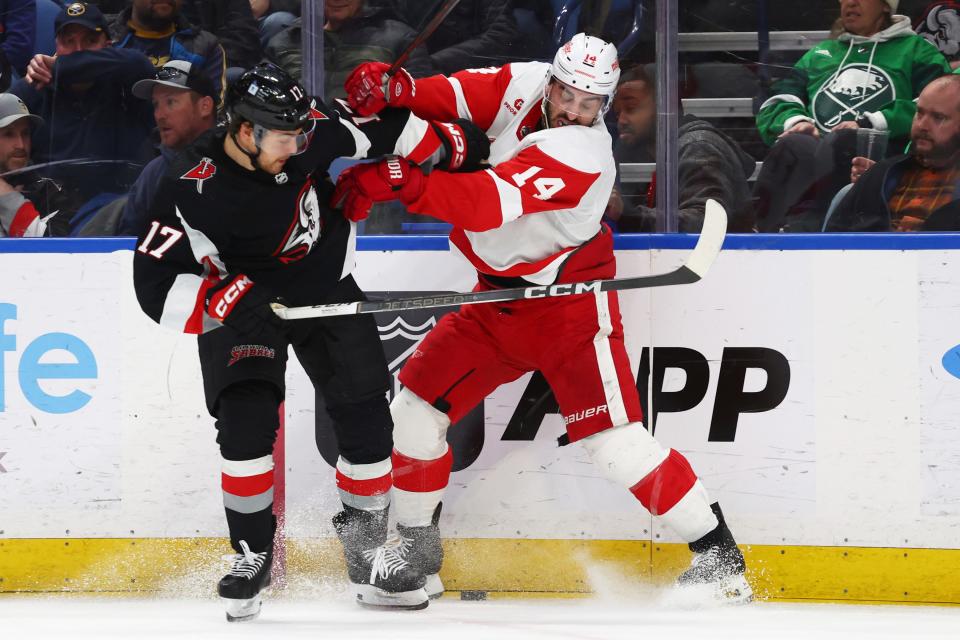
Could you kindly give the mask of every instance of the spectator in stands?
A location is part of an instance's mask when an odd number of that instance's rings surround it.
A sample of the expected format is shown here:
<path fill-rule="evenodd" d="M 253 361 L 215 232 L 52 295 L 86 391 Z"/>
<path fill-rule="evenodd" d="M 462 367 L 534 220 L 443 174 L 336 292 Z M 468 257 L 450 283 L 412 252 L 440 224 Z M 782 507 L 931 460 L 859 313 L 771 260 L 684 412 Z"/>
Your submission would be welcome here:
<path fill-rule="evenodd" d="M 225 52 L 227 67 L 242 71 L 254 66 L 261 60 L 262 49 L 259 38 L 258 24 L 252 13 L 250 0 L 184 0 L 181 12 L 188 22 L 216 36 Z"/>
<path fill-rule="evenodd" d="M 36 0 L 0 0 L 0 32 L 2 36 L 0 43 L 0 48 L 15 72 L 21 77 L 25 74 L 27 65 L 35 50 L 36 22 Z"/>
<path fill-rule="evenodd" d="M 301 0 L 249 0 L 253 16 L 258 22 L 261 45 L 265 49 L 269 41 L 280 32 L 291 26 L 300 14 Z"/>
<path fill-rule="evenodd" d="M 108 18 L 113 18 L 122 11 L 129 5 L 130 0 L 95 0 L 89 4 L 95 4 Z"/>
<path fill-rule="evenodd" d="M 156 189 L 174 155 L 216 124 L 216 90 L 207 75 L 186 61 L 174 60 L 165 64 L 157 73 L 154 79 L 140 80 L 133 88 L 134 95 L 152 103 L 161 143 L 159 156 L 146 165 L 129 193 L 119 224 L 119 234 L 137 236 L 153 201 Z M 105 233 L 109 222 L 101 220 L 99 223 Z"/>
<path fill-rule="evenodd" d="M 755 189 L 758 224 L 761 231 L 793 230 L 804 231 L 819 230 L 829 200 L 847 181 L 855 146 L 855 135 L 842 132 L 863 127 L 889 131 L 891 151 L 904 149 L 915 108 L 914 99 L 929 81 L 951 70 L 942 54 L 934 46 L 913 32 L 908 16 L 894 15 L 899 0 L 840 0 L 842 32 L 837 38 L 821 42 L 803 56 L 789 75 L 773 84 L 774 95 L 761 105 L 756 121 L 763 141 L 774 146 L 766 160 Z M 787 210 L 805 195 L 810 203 L 802 214 L 787 218 Z M 819 148 L 818 139 L 829 131 L 838 134 L 825 138 L 826 149 Z"/>
<path fill-rule="evenodd" d="M 416 35 L 412 28 L 397 19 L 391 9 L 367 4 L 366 0 L 325 0 L 324 53 L 325 101 L 346 97 L 343 85 L 350 72 L 359 64 L 370 61 L 393 62 Z M 301 22 L 298 18 L 293 25 L 276 36 L 269 42 L 265 52 L 266 57 L 283 68 L 297 79 L 302 76 L 301 33 Z M 431 75 L 435 72 L 425 49 L 422 45 L 414 51 L 404 66 L 414 77 Z"/>
<path fill-rule="evenodd" d="M 226 55 L 216 36 L 190 24 L 180 11 L 183 0 L 132 0 L 132 4 L 119 14 L 110 27 L 111 33 L 116 47 L 135 49 L 145 54 L 157 70 L 171 59 L 185 60 L 200 67 L 210 78 L 217 90 L 218 105 L 222 103 L 226 82 Z"/>
<path fill-rule="evenodd" d="M 431 62 L 438 72 L 447 75 L 464 69 L 492 66 L 501 66 L 513 58 L 513 49 L 520 36 L 514 16 L 512 0 L 461 0 L 426 42 Z M 392 0 L 398 14 L 408 25 L 415 28 L 430 18 L 427 10 L 433 8 L 433 4 L 419 0 Z"/>
<path fill-rule="evenodd" d="M 33 134 L 34 159 L 38 162 L 89 157 L 137 161 L 146 159 L 144 144 L 153 126 L 152 115 L 142 102 L 133 98 L 129 90 L 136 81 L 153 76 L 155 72 L 148 59 L 138 51 L 113 48 L 109 44 L 106 19 L 96 6 L 80 2 L 65 5 L 55 19 L 56 56 L 36 54 L 28 65 L 26 76 L 11 87 L 11 93 L 21 98 L 32 113 L 41 116 L 45 122 Z"/>
<path fill-rule="evenodd" d="M 17 179 L 17 187 L 0 176 L 0 237 L 35 237 L 49 235 L 54 225 L 48 226 L 46 199 L 31 197 L 45 195 L 44 186 L 53 185 L 52 181 L 45 180 L 31 181 L 26 185 Z M 13 94 L 0 94 L 0 174 L 25 169 L 31 162 L 31 128 L 42 124 L 42 119 L 30 113 L 25 104 Z M 56 185 L 52 190 L 57 191 Z"/>
<path fill-rule="evenodd" d="M 919 96 L 911 130 L 911 152 L 879 161 L 860 176 L 854 168 L 855 184 L 826 222 L 826 231 L 960 231 L 960 82 L 960 75 L 948 75 L 933 81 L 925 87 Z"/>
<path fill-rule="evenodd" d="M 679 214 L 678 231 L 696 233 L 702 228 L 706 199 L 716 199 L 727 210 L 730 221 L 729 228 L 731 232 L 749 232 L 753 230 L 753 219 L 748 178 L 754 170 L 755 162 L 733 140 L 706 121 L 690 115 L 682 115 L 678 132 Z M 616 116 L 619 134 L 613 153 L 618 164 L 626 162 L 653 162 L 656 157 L 656 84 L 641 65 L 624 72 L 612 104 Z M 631 189 L 629 184 L 622 187 L 622 212 L 618 217 L 616 194 L 606 215 L 617 222 L 618 232 L 650 232 L 655 230 L 655 180 L 648 190 Z"/>

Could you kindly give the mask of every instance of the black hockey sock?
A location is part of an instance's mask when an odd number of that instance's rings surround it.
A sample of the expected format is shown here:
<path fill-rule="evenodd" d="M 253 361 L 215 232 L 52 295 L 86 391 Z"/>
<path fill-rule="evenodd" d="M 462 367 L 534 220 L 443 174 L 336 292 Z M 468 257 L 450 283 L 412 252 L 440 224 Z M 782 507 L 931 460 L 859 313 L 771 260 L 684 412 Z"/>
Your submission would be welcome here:
<path fill-rule="evenodd" d="M 709 506 L 718 519 L 718 526 L 699 539 L 688 544 L 689 549 L 695 553 L 703 553 L 712 547 L 717 546 L 724 546 L 735 545 L 732 534 L 729 530 L 725 522 L 724 517 L 718 503 L 714 503 Z"/>
<path fill-rule="evenodd" d="M 247 514 L 241 513 L 225 507 L 225 511 L 230 535 L 231 546 L 237 553 L 241 553 L 239 542 L 242 540 L 246 542 L 252 552 L 259 553 L 269 550 L 272 546 L 276 524 L 276 519 L 273 513 L 272 504 L 266 508 L 258 512 Z"/>

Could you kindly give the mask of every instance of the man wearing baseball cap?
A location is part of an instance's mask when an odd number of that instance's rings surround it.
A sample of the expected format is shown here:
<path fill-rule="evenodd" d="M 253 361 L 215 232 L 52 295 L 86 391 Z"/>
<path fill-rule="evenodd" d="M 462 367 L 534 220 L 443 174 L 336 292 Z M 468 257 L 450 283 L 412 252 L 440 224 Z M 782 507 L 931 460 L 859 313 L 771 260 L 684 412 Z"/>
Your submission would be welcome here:
<path fill-rule="evenodd" d="M 146 165 L 129 192 L 120 223 L 118 235 L 137 235 L 141 224 L 154 199 L 156 188 L 174 155 L 191 143 L 204 132 L 215 125 L 216 115 L 217 91 L 207 75 L 200 68 L 182 60 L 171 60 L 161 67 L 153 79 L 140 80 L 133 87 L 133 93 L 136 97 L 152 102 L 154 115 L 160 140 L 160 155 Z"/>
<path fill-rule="evenodd" d="M 98 7 L 81 1 L 65 5 L 55 18 L 56 47 L 54 56 L 36 54 L 28 64 L 26 76 L 11 87 L 10 92 L 22 99 L 32 113 L 40 115 L 46 123 L 34 132 L 34 158 L 37 162 L 88 157 L 131 160 L 143 160 L 144 143 L 154 123 L 149 108 L 131 95 L 131 87 L 137 80 L 153 77 L 155 70 L 147 58 L 140 52 L 115 48 L 110 45 L 106 20 Z"/>
<path fill-rule="evenodd" d="M 30 113 L 25 104 L 17 97 L 8 93 L 0 94 L 0 175 L 26 167 L 30 163 L 31 149 L 31 128 L 42 124 L 42 119 Z M 46 223 L 41 218 L 36 206 L 16 189 L 0 176 L 0 238 L 1 237 L 33 237 L 45 235 Z"/>

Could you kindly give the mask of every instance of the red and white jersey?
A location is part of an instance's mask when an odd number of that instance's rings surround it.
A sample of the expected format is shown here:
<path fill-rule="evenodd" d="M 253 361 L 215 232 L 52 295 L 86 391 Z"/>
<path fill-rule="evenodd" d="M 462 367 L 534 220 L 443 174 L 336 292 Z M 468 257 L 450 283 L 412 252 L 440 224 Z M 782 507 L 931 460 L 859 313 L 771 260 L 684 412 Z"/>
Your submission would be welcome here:
<path fill-rule="evenodd" d="M 612 139 L 601 121 L 592 127 L 574 126 L 539 130 L 542 102 L 550 68 L 549 63 L 512 63 L 503 67 L 466 70 L 449 77 L 439 76 L 417 80 L 416 93 L 409 108 L 422 118 L 448 121 L 465 117 L 484 129 L 492 141 L 489 170 L 466 174 L 431 173 L 425 193 L 411 204 L 410 208 L 454 223 L 451 241 L 481 273 L 509 277 L 521 277 L 539 284 L 552 284 L 572 251 L 600 233 L 602 216 L 614 185 L 616 169 L 612 151 Z"/>
<path fill-rule="evenodd" d="M 40 237 L 45 235 L 47 226 L 45 219 L 41 218 L 39 213 L 34 204 L 19 193 L 15 191 L 0 197 L 0 237 Z"/>

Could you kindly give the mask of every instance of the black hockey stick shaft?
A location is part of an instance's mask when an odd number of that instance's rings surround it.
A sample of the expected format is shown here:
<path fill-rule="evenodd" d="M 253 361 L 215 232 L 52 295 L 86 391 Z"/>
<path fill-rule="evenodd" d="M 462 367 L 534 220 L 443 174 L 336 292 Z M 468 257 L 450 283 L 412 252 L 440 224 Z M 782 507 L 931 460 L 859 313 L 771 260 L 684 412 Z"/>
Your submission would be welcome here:
<path fill-rule="evenodd" d="M 456 6 L 460 0 L 446 0 L 440 7 L 437 12 L 433 17 L 422 29 L 391 65 L 386 73 L 387 77 L 391 77 L 400 69 L 416 48 L 422 45 L 434 32 L 447 16 Z"/>
<path fill-rule="evenodd" d="M 437 294 L 384 300 L 295 307 L 288 307 L 278 304 L 271 305 L 276 314 L 283 319 L 288 320 L 431 308 L 436 308 L 495 302 L 506 302 L 527 299 L 536 299 L 592 293 L 688 284 L 699 281 L 707 272 L 719 253 L 726 235 L 727 215 L 722 206 L 714 200 L 707 200 L 703 228 L 696 245 L 683 265 L 667 273 L 639 277 L 526 287 L 464 293 Z"/>

